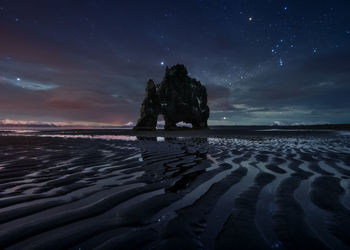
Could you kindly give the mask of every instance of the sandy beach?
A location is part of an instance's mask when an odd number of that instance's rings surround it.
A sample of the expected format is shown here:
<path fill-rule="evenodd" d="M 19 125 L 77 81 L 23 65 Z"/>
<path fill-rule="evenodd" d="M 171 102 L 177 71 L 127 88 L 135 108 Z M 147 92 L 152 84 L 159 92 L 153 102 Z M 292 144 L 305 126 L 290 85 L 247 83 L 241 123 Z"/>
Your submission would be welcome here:
<path fill-rule="evenodd" d="M 129 130 L 68 130 L 22 133 L 2 132 L 0 138 L 0 248 L 13 249 L 232 249 L 350 249 L 350 136 L 348 132 L 328 130 L 296 130 L 256 129 L 236 130 L 218 129 L 195 131 L 172 131 L 136 132 Z"/>

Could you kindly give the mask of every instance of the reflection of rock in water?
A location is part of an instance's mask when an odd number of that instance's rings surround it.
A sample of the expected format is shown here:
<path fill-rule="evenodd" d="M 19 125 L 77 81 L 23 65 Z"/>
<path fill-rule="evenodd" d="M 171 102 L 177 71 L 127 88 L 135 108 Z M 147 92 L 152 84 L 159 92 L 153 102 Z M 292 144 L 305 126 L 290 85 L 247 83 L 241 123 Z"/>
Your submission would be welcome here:
<path fill-rule="evenodd" d="M 155 130 L 157 123 L 157 118 L 159 114 L 163 115 L 165 122 L 165 130 L 175 129 L 178 122 L 191 123 L 193 128 L 207 128 L 207 121 L 209 117 L 209 108 L 207 104 L 207 95 L 206 88 L 198 81 L 188 76 L 188 73 L 184 65 L 176 65 L 170 68 L 166 67 L 166 72 L 163 81 L 156 86 L 152 79 L 148 81 L 146 89 L 146 95 L 141 108 L 141 116 L 134 129 L 137 130 Z"/>
<path fill-rule="evenodd" d="M 137 139 L 140 141 L 157 141 L 157 137 L 153 137 L 143 136 L 137 136 Z"/>
<path fill-rule="evenodd" d="M 192 183 L 196 177 L 203 173 L 207 167 L 209 167 L 211 162 L 206 157 L 208 145 L 207 138 L 188 139 L 172 137 L 165 137 L 163 142 L 157 143 L 152 143 L 155 141 L 159 141 L 159 137 L 143 137 L 142 139 L 145 144 L 150 146 L 143 145 L 140 149 L 141 151 L 141 158 L 143 162 L 143 168 L 145 171 L 144 177 L 148 182 L 151 178 L 155 182 L 170 178 L 173 179 L 173 185 L 165 190 L 168 192 L 173 192 L 175 193 L 182 189 L 186 189 L 190 183 Z"/>

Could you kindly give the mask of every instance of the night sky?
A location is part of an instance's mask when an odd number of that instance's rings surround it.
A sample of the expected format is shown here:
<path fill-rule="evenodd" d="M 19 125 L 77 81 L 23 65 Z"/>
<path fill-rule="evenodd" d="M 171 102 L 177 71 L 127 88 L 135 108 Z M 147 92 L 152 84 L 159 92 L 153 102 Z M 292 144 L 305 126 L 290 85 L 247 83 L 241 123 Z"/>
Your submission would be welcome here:
<path fill-rule="evenodd" d="M 178 63 L 185 64 L 191 76 L 201 81 L 207 88 L 211 112 L 209 124 L 235 125 L 266 124 L 280 123 L 285 124 L 350 123 L 350 0 L 328 0 L 313 1 L 285 0 L 248 0 L 226 1 L 222 0 L 144 1 L 46 1 L 33 1 L 0 0 L 0 120 L 7 119 L 23 121 L 74 122 L 121 125 L 130 122 L 135 122 L 138 118 L 147 80 L 151 78 L 157 83 L 162 80 L 166 65 L 171 66 Z"/>

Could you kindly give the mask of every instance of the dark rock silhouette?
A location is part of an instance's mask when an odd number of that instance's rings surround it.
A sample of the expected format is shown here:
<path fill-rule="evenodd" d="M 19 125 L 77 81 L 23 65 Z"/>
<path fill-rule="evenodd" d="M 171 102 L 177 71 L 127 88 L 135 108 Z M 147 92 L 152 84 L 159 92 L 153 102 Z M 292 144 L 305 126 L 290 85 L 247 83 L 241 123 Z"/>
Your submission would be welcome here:
<path fill-rule="evenodd" d="M 206 88 L 197 80 L 189 77 L 187 70 L 184 65 L 179 64 L 169 68 L 167 67 L 163 81 L 156 86 L 152 79 L 148 81 L 146 89 L 146 95 L 141 108 L 141 116 L 134 128 L 136 130 L 155 130 L 156 128 L 158 115 L 162 114 L 165 121 L 165 129 L 169 130 L 178 128 L 175 126 L 179 122 L 191 123 L 193 128 L 207 128 L 207 121 L 209 117 L 209 108 L 207 104 L 207 95 Z"/>

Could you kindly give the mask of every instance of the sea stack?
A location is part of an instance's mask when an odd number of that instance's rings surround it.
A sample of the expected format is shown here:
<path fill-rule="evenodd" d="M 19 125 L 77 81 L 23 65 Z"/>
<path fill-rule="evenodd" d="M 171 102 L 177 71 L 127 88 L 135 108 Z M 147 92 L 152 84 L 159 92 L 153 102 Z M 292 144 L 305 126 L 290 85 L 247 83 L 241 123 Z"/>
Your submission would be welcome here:
<path fill-rule="evenodd" d="M 209 116 L 209 108 L 207 104 L 207 95 L 206 88 L 200 82 L 193 78 L 189 77 L 186 67 L 180 64 L 178 64 L 170 68 L 166 67 L 165 75 L 162 82 L 156 85 L 153 80 L 149 80 L 147 83 L 145 99 L 143 100 L 141 110 L 141 116 L 133 130 L 155 130 L 156 128 L 158 115 L 163 115 L 165 122 L 165 130 L 172 130 L 177 129 L 176 123 L 181 122 L 190 123 L 194 129 L 201 129 L 208 128 L 207 123 Z"/>

